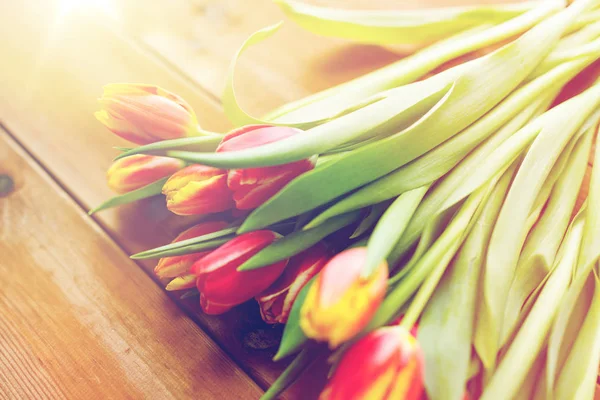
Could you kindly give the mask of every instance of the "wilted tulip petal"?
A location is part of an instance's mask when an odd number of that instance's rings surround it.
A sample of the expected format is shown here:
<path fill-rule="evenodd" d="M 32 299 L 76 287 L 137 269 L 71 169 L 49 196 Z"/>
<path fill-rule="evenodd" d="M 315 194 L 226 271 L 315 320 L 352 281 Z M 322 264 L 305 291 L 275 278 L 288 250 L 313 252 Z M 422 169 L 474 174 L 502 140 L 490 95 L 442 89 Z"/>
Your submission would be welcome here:
<path fill-rule="evenodd" d="M 334 348 L 354 336 L 366 326 L 378 308 L 385 294 L 388 274 L 387 264 L 383 261 L 369 277 L 361 276 L 366 259 L 367 249 L 360 247 L 347 250 L 337 255 L 327 263 L 310 289 L 301 310 L 300 326 L 307 336 L 317 340 L 329 342 L 329 347 Z"/>
<path fill-rule="evenodd" d="M 320 396 L 320 400 L 352 400 L 356 399 L 381 400 L 420 400 L 424 392 L 423 377 L 423 358 L 421 350 L 414 336 L 401 327 L 393 326 L 381 328 L 370 333 L 358 341 L 345 353 L 328 384 Z"/>
<path fill-rule="evenodd" d="M 195 114 L 187 102 L 175 95 L 157 86 L 138 84 L 111 84 L 105 86 L 103 96 L 99 99 L 102 109 L 95 113 L 96 118 L 114 133 L 134 143 L 141 144 L 146 144 L 162 140 L 180 138 L 196 134 L 198 127 L 198 122 Z"/>
<path fill-rule="evenodd" d="M 259 304 L 262 318 L 266 323 L 285 323 L 288 317 L 294 302 L 299 293 L 306 284 L 322 269 L 329 259 L 327 248 L 324 244 L 319 243 L 292 258 L 281 276 L 265 291 L 255 298 Z"/>
<path fill-rule="evenodd" d="M 201 304 L 205 313 L 216 314 L 250 299 L 266 289 L 280 276 L 287 263 L 287 259 L 265 267 L 248 271 L 237 271 L 237 268 L 254 255 L 280 237 L 277 233 L 266 230 L 262 230 L 243 234 L 214 250 L 196 262 L 190 271 L 197 276 L 197 287 L 201 294 Z"/>
<path fill-rule="evenodd" d="M 238 209 L 243 210 L 253 209 L 259 206 L 278 192 L 288 183 L 298 176 L 313 169 L 315 164 L 315 159 L 307 159 L 283 165 L 259 168 L 237 169 L 229 170 L 227 183 L 233 194 L 233 198 Z M 302 133 L 300 129 L 262 125 L 250 125 L 233 131 L 226 135 L 217 149 L 217 152 L 237 151 L 263 145 L 287 138 L 293 135 Z"/>
<path fill-rule="evenodd" d="M 170 176 L 182 168 L 184 164 L 181 160 L 165 157 L 146 155 L 133 155 L 118 160 L 114 162 L 107 172 L 107 180 L 109 188 L 117 193 L 122 194 L 135 190 L 150 184 L 160 179 Z"/>
<path fill-rule="evenodd" d="M 208 251 L 177 256 L 165 257 L 160 259 L 154 270 L 155 274 L 160 278 L 170 278 L 179 276 L 183 274 L 189 273 L 191 266 L 200 258 L 209 253 Z M 222 221 L 211 221 L 198 224 L 184 231 L 175 238 L 172 243 L 174 243 L 193 238 L 205 235 L 225 229 L 229 223 Z"/>
<path fill-rule="evenodd" d="M 227 176 L 225 171 L 216 168 L 200 165 L 190 165 L 172 175 L 163 187 L 163 193 L 166 197 L 167 201 L 167 208 L 174 213 L 180 215 L 191 215 L 215 213 L 225 211 L 234 207 L 234 203 L 232 198 L 232 194 L 227 185 Z"/>

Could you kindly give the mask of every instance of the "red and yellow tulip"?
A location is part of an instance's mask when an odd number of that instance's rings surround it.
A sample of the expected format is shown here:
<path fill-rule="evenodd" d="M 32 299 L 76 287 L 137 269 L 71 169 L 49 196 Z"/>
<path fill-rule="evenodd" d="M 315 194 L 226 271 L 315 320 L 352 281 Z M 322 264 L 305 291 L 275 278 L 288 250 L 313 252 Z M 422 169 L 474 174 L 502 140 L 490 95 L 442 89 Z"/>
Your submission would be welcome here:
<path fill-rule="evenodd" d="M 347 250 L 335 256 L 327 263 L 310 289 L 301 310 L 300 325 L 305 334 L 309 337 L 321 341 L 327 341 L 330 347 L 334 348 L 354 336 L 364 328 L 373 316 L 383 299 L 386 290 L 388 274 L 388 268 L 385 262 L 379 265 L 375 271 L 367 277 L 361 275 L 366 261 L 367 249 L 360 247 Z"/>
<path fill-rule="evenodd" d="M 140 84 L 110 84 L 105 86 L 103 96 L 99 99 L 102 109 L 95 113 L 96 118 L 115 134 L 127 140 L 137 144 L 146 144 L 162 140 L 192 136 L 197 134 L 198 126 L 197 117 L 188 103 L 178 96 L 157 86 Z"/>
<path fill-rule="evenodd" d="M 281 276 L 266 290 L 256 297 L 263 320 L 268 323 L 286 323 L 294 302 L 299 293 L 306 284 L 322 269 L 329 259 L 329 255 L 326 246 L 320 243 L 308 249 L 292 258 Z"/>
<path fill-rule="evenodd" d="M 423 375 L 423 356 L 416 338 L 403 328 L 398 326 L 391 326 L 377 329 L 359 340 L 345 353 L 324 391 L 321 393 L 320 400 L 420 400 L 424 394 Z"/>
<path fill-rule="evenodd" d="M 115 192 L 121 194 L 129 192 L 140 188 L 173 174 L 182 168 L 184 164 L 181 160 L 165 157 L 146 155 L 133 155 L 118 160 L 114 162 L 107 172 L 107 179 L 109 188 Z"/>
<path fill-rule="evenodd" d="M 189 272 L 193 264 L 199 259 L 209 253 L 209 251 L 201 252 L 177 256 L 166 257 L 160 259 L 154 270 L 155 274 L 160 278 L 169 278 L 178 277 Z M 184 231 L 175 238 L 172 243 L 174 243 L 219 231 L 227 227 L 228 223 L 221 221 L 211 221 L 198 224 Z M 179 290 L 177 289 L 167 289 L 170 290 Z M 173 283 L 170 287 L 174 287 Z"/>
<path fill-rule="evenodd" d="M 261 230 L 240 235 L 201 258 L 192 267 L 191 272 L 197 276 L 196 284 L 201 296 L 200 300 L 203 310 L 209 314 L 219 314 L 252 298 L 266 289 L 280 276 L 287 263 L 287 259 L 258 269 L 246 271 L 237 271 L 238 267 L 258 252 L 272 243 L 280 237 L 277 233 L 266 230 Z"/>
<path fill-rule="evenodd" d="M 232 192 L 237 209 L 244 210 L 254 209 L 262 204 L 282 189 L 285 185 L 298 176 L 314 168 L 315 164 L 315 159 L 306 159 L 288 164 L 268 167 L 241 169 L 235 169 L 228 172 L 227 184 Z M 290 137 L 297 134 L 302 134 L 301 130 L 288 127 L 280 127 L 265 125 L 250 125 L 235 130 L 225 135 L 217 150 L 219 152 L 237 151 L 260 146 Z"/>
<path fill-rule="evenodd" d="M 227 176 L 226 171 L 211 167 L 196 164 L 184 168 L 171 176 L 164 186 L 162 192 L 166 196 L 167 204 L 167 208 L 174 213 L 180 215 L 190 215 L 216 213 L 229 210 L 235 206 L 232 198 L 232 194 L 227 185 Z"/>

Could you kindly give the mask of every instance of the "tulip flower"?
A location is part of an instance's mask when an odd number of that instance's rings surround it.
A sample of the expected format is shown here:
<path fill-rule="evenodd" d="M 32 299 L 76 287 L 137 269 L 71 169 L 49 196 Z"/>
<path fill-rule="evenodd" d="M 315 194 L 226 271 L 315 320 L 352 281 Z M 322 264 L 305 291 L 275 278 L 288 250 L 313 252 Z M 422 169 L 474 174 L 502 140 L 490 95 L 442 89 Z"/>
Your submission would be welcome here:
<path fill-rule="evenodd" d="M 161 258 L 156 266 L 154 270 L 155 274 L 160 278 L 170 278 L 177 277 L 183 274 L 189 273 L 192 265 L 199 259 L 210 252 L 208 251 L 195 253 Z M 196 237 L 205 235 L 225 229 L 229 224 L 223 221 L 211 221 L 198 224 L 184 231 L 175 238 L 172 243 L 178 242 Z"/>
<path fill-rule="evenodd" d="M 96 118 L 115 134 L 127 140 L 137 144 L 146 144 L 162 140 L 192 136 L 197 134 L 198 126 L 197 117 L 189 104 L 179 97 L 157 86 L 138 84 L 110 84 L 105 86 L 103 96 L 99 99 L 102 109 L 95 113 Z"/>
<path fill-rule="evenodd" d="M 233 198 L 238 209 L 243 210 L 255 209 L 278 192 L 288 183 L 298 176 L 314 168 L 316 159 L 312 158 L 281 165 L 267 167 L 229 170 L 227 183 L 233 194 Z M 298 129 L 287 127 L 280 127 L 265 125 L 250 125 L 235 130 L 225 135 L 216 152 L 237 151 L 259 146 L 278 141 L 304 132 Z"/>
<path fill-rule="evenodd" d="M 300 291 L 324 266 L 329 259 L 327 249 L 324 244 L 320 243 L 292 258 L 282 275 L 265 291 L 256 297 L 263 320 L 268 323 L 286 323 L 293 304 Z"/>
<path fill-rule="evenodd" d="M 192 274 L 184 274 L 186 275 L 179 276 L 170 281 L 165 288 L 168 291 L 175 291 L 189 289 L 196 287 L 196 276 Z"/>
<path fill-rule="evenodd" d="M 334 348 L 343 342 L 353 337 L 366 326 L 383 300 L 387 286 L 388 270 L 386 262 L 382 262 L 373 273 L 366 277 L 362 275 L 367 255 L 367 249 L 363 247 L 358 247 L 346 250 L 332 258 L 325 266 L 310 289 L 301 310 L 300 325 L 307 337 L 322 341 L 328 341 L 330 348 Z"/>
<path fill-rule="evenodd" d="M 320 396 L 319 400 L 351 400 L 355 399 L 386 400 L 398 399 L 407 400 L 420 400 L 424 394 L 423 373 L 423 356 L 419 345 L 414 336 L 404 329 L 397 326 L 378 328 L 355 343 L 343 356 L 328 384 Z"/>
<path fill-rule="evenodd" d="M 180 215 L 190 215 L 214 213 L 225 211 L 232 209 L 234 205 L 231 192 L 227 186 L 227 175 L 225 171 L 215 168 L 196 164 L 188 166 L 172 175 L 163 187 L 162 191 L 167 200 L 167 208 L 174 213 Z"/>
<path fill-rule="evenodd" d="M 146 155 L 133 155 L 118 160 L 114 162 L 107 172 L 107 179 L 109 188 L 117 193 L 122 194 L 138 189 L 154 182 L 160 179 L 171 175 L 183 167 L 184 163 L 180 160 L 172 158 Z"/>
<path fill-rule="evenodd" d="M 287 263 L 287 259 L 274 264 L 250 271 L 237 271 L 238 267 L 261 250 L 281 237 L 277 233 L 266 230 L 261 230 L 240 235 L 201 258 L 192 267 L 191 272 L 197 276 L 196 285 L 201 294 L 200 302 L 204 311 L 209 314 L 220 314 L 234 306 L 242 303 L 252 298 L 266 289 L 280 276 Z"/>

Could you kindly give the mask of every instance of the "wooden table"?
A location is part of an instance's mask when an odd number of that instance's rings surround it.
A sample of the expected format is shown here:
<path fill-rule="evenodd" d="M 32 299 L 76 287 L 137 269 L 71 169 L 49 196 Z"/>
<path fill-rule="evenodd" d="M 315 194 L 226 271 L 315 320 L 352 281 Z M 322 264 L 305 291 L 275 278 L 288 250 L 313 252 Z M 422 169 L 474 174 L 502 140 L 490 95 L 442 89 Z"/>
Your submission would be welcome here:
<path fill-rule="evenodd" d="M 0 2 L 0 172 L 13 178 L 15 185 L 0 201 L 0 399 L 49 398 L 147 398 L 256 399 L 287 364 L 271 362 L 282 328 L 262 324 L 255 304 L 250 303 L 220 317 L 203 316 L 194 300 L 181 301 L 163 291 L 152 275 L 153 263 L 133 262 L 127 255 L 168 242 L 192 220 L 171 215 L 164 208 L 162 199 L 153 199 L 88 217 L 86 211 L 111 195 L 105 184 L 105 172 L 116 152 L 112 147 L 128 145 L 105 130 L 92 116 L 103 85 L 112 82 L 140 82 L 157 84 L 184 97 L 195 109 L 204 128 L 223 131 L 231 127 L 222 114 L 219 97 L 224 85 L 227 65 L 236 49 L 251 32 L 285 18 L 269 0 L 23 0 Z M 318 38 L 289 23 L 276 36 L 246 53 L 239 64 L 238 93 L 245 106 L 257 115 L 283 103 L 357 76 L 401 57 L 398 53 L 372 46 L 358 46 L 339 40 Z M 312 3 L 364 7 L 395 7 L 415 3 L 409 0 L 326 0 Z M 311 375 L 286 394 L 286 398 L 315 398 L 321 382 Z M 457 3 L 451 0 L 418 1 L 420 7 Z"/>

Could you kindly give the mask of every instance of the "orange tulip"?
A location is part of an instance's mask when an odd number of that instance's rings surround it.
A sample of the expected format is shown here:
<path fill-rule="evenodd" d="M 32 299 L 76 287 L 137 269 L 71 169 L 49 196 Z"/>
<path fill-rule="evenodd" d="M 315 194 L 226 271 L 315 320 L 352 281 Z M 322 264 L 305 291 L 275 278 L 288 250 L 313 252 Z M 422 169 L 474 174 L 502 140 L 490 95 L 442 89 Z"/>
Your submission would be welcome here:
<path fill-rule="evenodd" d="M 115 134 L 136 144 L 146 144 L 162 140 L 179 138 L 196 135 L 198 128 L 198 122 L 195 114 L 189 104 L 179 97 L 157 86 L 138 84 L 110 84 L 105 86 L 103 96 L 99 99 L 102 109 L 95 113 L 96 118 Z"/>
<path fill-rule="evenodd" d="M 183 274 L 189 273 L 190 269 L 195 262 L 202 257 L 211 251 L 201 252 L 177 256 L 166 257 L 160 259 L 154 270 L 155 274 L 160 278 L 170 278 L 177 277 Z M 228 223 L 221 221 L 211 221 L 198 224 L 184 231 L 175 238 L 172 243 L 174 243 L 219 231 L 227 227 Z"/>
<path fill-rule="evenodd" d="M 363 246 L 347 250 L 335 256 L 327 263 L 310 289 L 301 310 L 300 323 L 301 328 L 308 337 L 321 341 L 328 341 L 330 348 L 334 348 L 343 342 L 353 337 L 367 325 L 382 301 L 386 291 L 388 272 L 387 264 L 383 262 L 368 278 L 361 275 L 366 260 L 367 250 Z"/>
<path fill-rule="evenodd" d="M 216 213 L 229 210 L 234 207 L 231 191 L 227 188 L 227 176 L 225 171 L 216 168 L 200 165 L 190 165 L 172 175 L 163 187 L 162 191 L 167 200 L 167 208 L 174 213 L 180 215 L 190 215 Z"/>
<path fill-rule="evenodd" d="M 282 189 L 285 185 L 298 176 L 314 168 L 316 159 L 307 159 L 287 164 L 268 167 L 229 170 L 227 184 L 233 193 L 233 197 L 237 209 L 244 210 L 254 209 L 262 204 Z M 302 134 L 301 130 L 288 127 L 280 127 L 265 125 L 252 125 L 240 128 L 225 135 L 216 152 L 238 151 L 259 146 L 287 138 L 296 134 Z"/>
<path fill-rule="evenodd" d="M 324 244 L 320 243 L 293 257 L 281 276 L 265 291 L 256 297 L 257 302 L 259 303 L 261 315 L 264 321 L 268 323 L 286 323 L 294 302 L 299 293 L 306 284 L 322 269 L 329 259 L 327 248 Z"/>
<path fill-rule="evenodd" d="M 280 237 L 277 233 L 266 230 L 261 230 L 240 235 L 201 258 L 192 267 L 191 272 L 197 276 L 196 285 L 201 295 L 200 302 L 205 314 L 219 314 L 252 298 L 266 289 L 280 276 L 287 263 L 287 259 L 274 264 L 250 271 L 236 271 L 239 266 Z"/>
<path fill-rule="evenodd" d="M 356 400 L 360 399 L 377 400 L 420 400 L 424 394 L 423 375 L 423 355 L 416 339 L 406 330 L 397 326 L 379 328 L 368 334 L 353 345 L 343 356 L 328 384 L 320 396 L 320 400 Z"/>
<path fill-rule="evenodd" d="M 165 157 L 145 155 L 133 155 L 115 161 L 109 169 L 107 173 L 107 179 L 109 188 L 117 193 L 122 194 L 138 189 L 170 175 L 183 168 L 184 164 L 181 160 Z"/>

